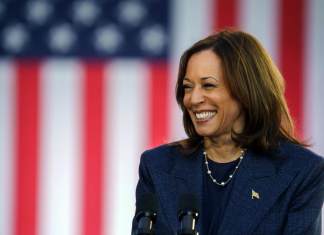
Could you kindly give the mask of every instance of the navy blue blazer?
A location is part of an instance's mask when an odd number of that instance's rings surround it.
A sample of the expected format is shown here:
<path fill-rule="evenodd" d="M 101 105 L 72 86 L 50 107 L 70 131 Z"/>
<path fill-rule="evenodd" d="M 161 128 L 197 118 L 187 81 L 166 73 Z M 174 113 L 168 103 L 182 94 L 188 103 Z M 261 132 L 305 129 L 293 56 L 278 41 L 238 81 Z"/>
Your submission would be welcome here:
<path fill-rule="evenodd" d="M 223 219 L 218 230 L 218 234 L 223 235 L 300 235 L 321 235 L 321 211 L 324 195 L 324 159 L 307 149 L 288 143 L 281 143 L 279 150 L 274 154 L 259 154 L 249 150 L 234 178 L 234 184 Z M 205 174 L 205 169 L 202 169 L 203 154 L 201 149 L 190 155 L 183 154 L 177 146 L 164 145 L 157 148 L 144 152 L 141 157 L 139 169 L 139 180 L 136 190 L 136 199 L 140 198 L 142 194 L 148 192 L 155 193 L 159 202 L 159 207 L 156 225 L 156 235 L 175 235 L 178 227 L 177 212 L 178 197 L 183 193 L 196 193 L 201 203 L 202 197 L 202 174 Z M 259 193 L 259 199 L 252 196 L 252 191 Z M 201 230 L 201 221 L 198 221 L 197 228 Z M 133 221 L 134 228 L 137 222 Z"/>

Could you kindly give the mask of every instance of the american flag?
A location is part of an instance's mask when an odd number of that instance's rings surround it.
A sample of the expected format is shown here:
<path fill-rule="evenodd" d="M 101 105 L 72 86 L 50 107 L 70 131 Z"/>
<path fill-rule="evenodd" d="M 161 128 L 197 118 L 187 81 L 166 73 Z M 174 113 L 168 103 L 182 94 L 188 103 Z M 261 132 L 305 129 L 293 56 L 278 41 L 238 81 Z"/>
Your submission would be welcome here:
<path fill-rule="evenodd" d="M 314 144 L 312 149 L 324 156 L 324 106 L 322 100 L 322 90 L 324 86 L 324 0 L 107 0 L 1 0 L 0 5 L 0 235 L 121 235 L 130 234 L 132 217 L 135 209 L 134 194 L 137 178 L 137 170 L 140 153 L 148 148 L 184 137 L 180 112 L 175 102 L 174 91 L 179 55 L 194 42 L 221 28 L 232 26 L 249 32 L 257 37 L 270 53 L 286 79 L 286 96 L 300 136 L 304 137 Z"/>

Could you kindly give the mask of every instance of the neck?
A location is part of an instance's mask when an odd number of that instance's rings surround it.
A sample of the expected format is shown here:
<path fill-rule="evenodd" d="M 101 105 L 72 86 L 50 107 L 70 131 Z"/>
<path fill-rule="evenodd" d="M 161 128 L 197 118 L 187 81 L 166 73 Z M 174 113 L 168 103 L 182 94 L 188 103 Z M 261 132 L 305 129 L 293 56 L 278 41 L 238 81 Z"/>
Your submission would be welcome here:
<path fill-rule="evenodd" d="M 242 150 L 230 137 L 220 138 L 215 138 L 205 137 L 204 140 L 204 146 L 205 150 L 207 153 L 209 158 L 215 162 L 224 163 L 230 162 L 236 160 L 240 155 L 241 150 Z"/>

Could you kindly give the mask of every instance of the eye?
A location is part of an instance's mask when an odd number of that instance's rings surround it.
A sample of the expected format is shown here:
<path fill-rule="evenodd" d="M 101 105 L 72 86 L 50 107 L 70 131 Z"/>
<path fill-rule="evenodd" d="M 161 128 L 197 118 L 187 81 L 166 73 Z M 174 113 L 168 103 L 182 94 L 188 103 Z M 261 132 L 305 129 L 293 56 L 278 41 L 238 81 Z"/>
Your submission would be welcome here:
<path fill-rule="evenodd" d="M 182 86 L 185 91 L 189 90 L 193 87 L 191 85 L 187 84 L 183 84 Z"/>
<path fill-rule="evenodd" d="M 204 83 L 203 86 L 203 88 L 210 89 L 217 87 L 218 86 L 212 83 Z"/>

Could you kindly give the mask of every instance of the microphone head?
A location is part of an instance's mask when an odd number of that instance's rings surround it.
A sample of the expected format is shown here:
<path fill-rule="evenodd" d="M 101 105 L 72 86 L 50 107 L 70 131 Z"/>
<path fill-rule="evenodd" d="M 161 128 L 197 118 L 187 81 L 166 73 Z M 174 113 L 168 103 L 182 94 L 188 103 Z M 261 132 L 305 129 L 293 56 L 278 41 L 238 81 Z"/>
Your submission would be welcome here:
<path fill-rule="evenodd" d="M 193 217 L 197 219 L 198 217 L 199 210 L 198 209 L 198 201 L 197 197 L 193 194 L 189 193 L 184 194 L 180 195 L 178 205 L 178 217 L 180 221 L 182 217 L 189 214 L 193 216 Z"/>
<path fill-rule="evenodd" d="M 158 208 L 158 204 L 156 196 L 152 193 L 145 193 L 137 200 L 136 205 L 136 219 L 139 220 L 143 215 L 152 217 L 151 216 L 155 217 Z"/>

